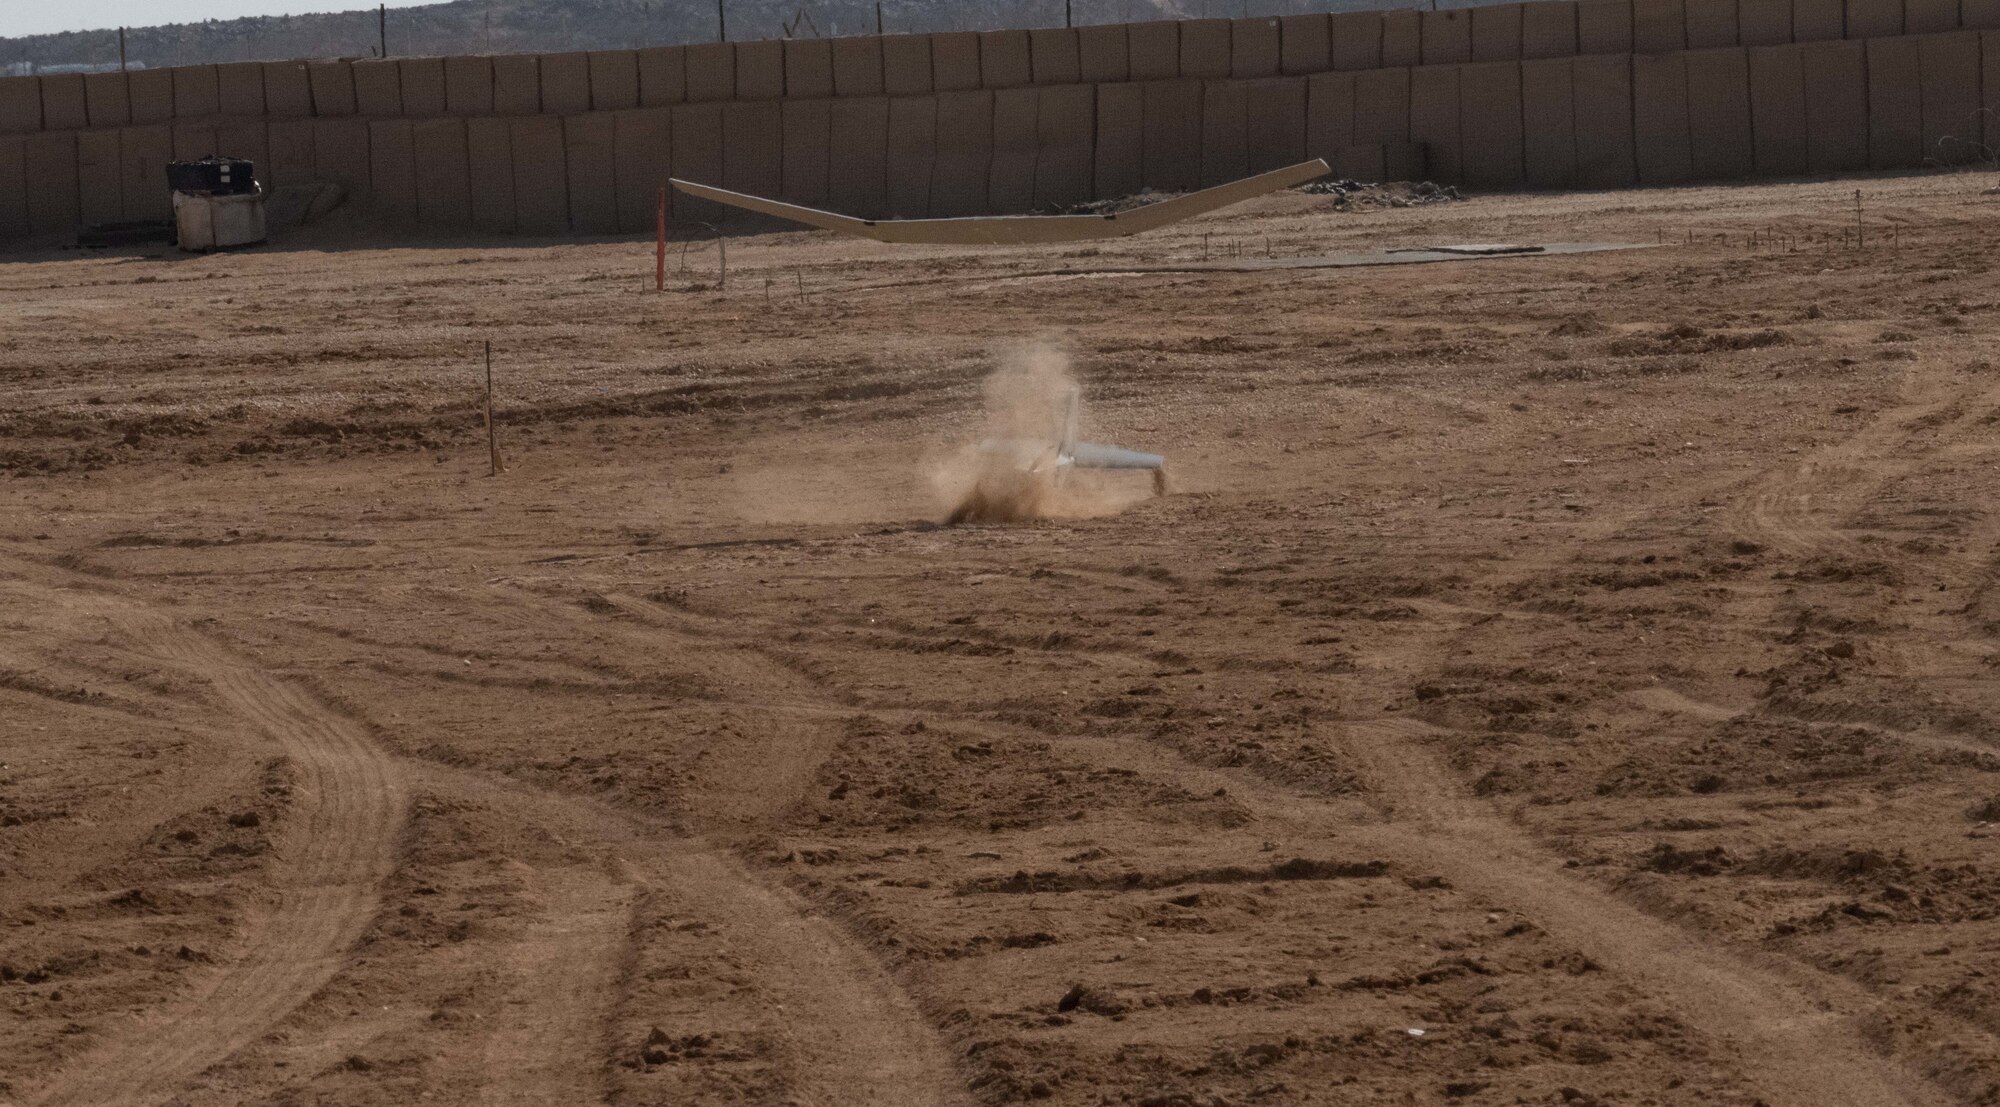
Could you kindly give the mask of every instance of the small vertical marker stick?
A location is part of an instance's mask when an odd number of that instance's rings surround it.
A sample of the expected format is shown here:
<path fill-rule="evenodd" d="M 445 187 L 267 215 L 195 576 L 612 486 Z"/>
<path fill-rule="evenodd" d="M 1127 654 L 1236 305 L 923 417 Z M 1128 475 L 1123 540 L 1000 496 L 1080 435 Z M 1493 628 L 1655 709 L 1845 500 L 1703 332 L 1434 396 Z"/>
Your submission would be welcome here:
<path fill-rule="evenodd" d="M 1862 214 L 1862 191 L 1858 188 L 1855 192 L 1855 206 L 1857 222 L 1856 231 L 1856 250 L 1865 248 L 1865 232 Z"/>
<path fill-rule="evenodd" d="M 656 292 L 664 292 L 666 248 L 666 215 L 667 193 L 666 186 L 662 185 L 658 190 L 656 214 Z"/>
<path fill-rule="evenodd" d="M 484 415 L 489 444 L 489 459 L 490 465 L 489 476 L 497 476 L 501 469 L 492 405 L 492 360 L 490 339 L 485 344 L 485 360 L 486 380 L 484 410 Z"/>

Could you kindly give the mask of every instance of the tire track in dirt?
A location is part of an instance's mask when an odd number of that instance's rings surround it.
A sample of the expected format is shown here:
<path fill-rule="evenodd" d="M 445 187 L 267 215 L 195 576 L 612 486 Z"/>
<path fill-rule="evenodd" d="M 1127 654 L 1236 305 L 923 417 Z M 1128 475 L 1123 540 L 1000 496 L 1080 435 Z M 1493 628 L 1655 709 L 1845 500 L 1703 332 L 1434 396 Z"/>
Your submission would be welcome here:
<path fill-rule="evenodd" d="M 1735 513 L 1744 527 L 1775 550 L 1801 560 L 1827 553 L 1859 561 L 1879 560 L 1885 552 L 1848 534 L 1842 524 L 1891 483 L 1921 469 L 1931 454 L 1898 458 L 1894 452 L 1924 430 L 1937 429 L 1942 440 L 1973 430 L 1992 414 L 2000 400 L 2000 389 L 1991 388 L 1909 400 L 1885 409 L 1868 425 L 1759 485 Z M 1990 552 L 1938 558 L 1936 570 L 1962 584 L 1992 574 Z M 1927 388 L 1912 372 L 1901 384 L 1905 392 Z"/>
<path fill-rule="evenodd" d="M 460 768 L 424 764 L 415 770 L 428 789 L 465 796 L 552 830 L 565 842 L 587 842 L 614 854 L 618 878 L 604 877 L 581 900 L 591 918 L 544 918 L 523 941 L 559 936 L 557 944 L 598 961 L 592 964 L 530 954 L 515 968 L 518 983 L 510 995 L 540 998 L 534 980 L 563 972 L 599 978 L 625 946 L 623 930 L 612 932 L 611 917 L 624 927 L 640 895 L 664 895 L 700 917 L 759 968 L 756 982 L 772 999 L 788 1077 L 799 1102 L 877 1107 L 948 1107 L 969 1102 L 952 1059 L 929 1021 L 884 969 L 836 921 L 815 911 L 794 893 L 762 883 L 725 850 L 700 839 L 662 837 L 620 810 L 590 798 L 569 796 Z M 491 1102 L 581 1103 L 598 1101 L 602 1093 L 575 1086 L 563 1096 L 512 1097 L 497 1078 L 488 1084 Z M 603 1061 L 607 1051 L 597 1042 L 583 1056 Z M 599 875 L 578 873 L 569 879 L 597 883 Z M 594 996 L 602 1004 L 611 993 L 609 987 Z M 593 998 L 581 987 L 567 995 Z M 518 1067 L 519 1057 L 495 1057 Z"/>
<path fill-rule="evenodd" d="M 488 1105 L 601 1104 L 607 1096 L 605 1073 L 610 1012 L 607 1000 L 617 988 L 638 889 L 628 881 L 587 869 L 566 869 L 539 875 L 535 894 L 543 909 L 527 932 L 508 947 L 503 969 L 513 980 L 499 1012 L 488 1017 L 491 1025 L 484 1046 L 479 1103 Z"/>
<path fill-rule="evenodd" d="M 333 712 L 290 683 L 253 669 L 206 638 L 158 614 L 99 594 L 51 588 L 52 600 L 78 602 L 107 620 L 130 645 L 211 682 L 216 700 L 269 736 L 297 767 L 300 777 L 292 807 L 275 843 L 271 901 L 252 911 L 242 946 L 229 963 L 185 997 L 140 1019 L 118 1036 L 66 1066 L 34 1102 L 49 1105 L 112 1103 L 144 1105 L 168 1100 L 194 1077 L 265 1034 L 331 980 L 379 907 L 381 882 L 392 872 L 406 809 L 407 785 L 398 766 L 357 724 Z"/>
<path fill-rule="evenodd" d="M 1675 1012 L 1687 1024 L 1732 1049 L 1743 1076 L 1770 1107 L 1921 1105 L 1939 1107 L 1952 1101 L 1911 1071 L 1876 1054 L 1854 1021 L 1875 1004 L 1861 986 L 1792 969 L 1764 958 L 1724 949 L 1563 868 L 1563 863 L 1504 815 L 1456 786 L 1448 767 L 1421 745 L 1436 730 L 1420 722 L 1392 720 L 1347 720 L 1343 743 L 1384 819 L 1356 823 L 1351 805 L 1300 795 L 1247 770 L 1194 766 L 1149 742 L 1127 738 L 1078 738 L 1071 745 L 1097 747 L 1110 762 L 1162 773 L 1195 790 L 1225 789 L 1261 823 L 1293 829 L 1300 838 L 1344 844 L 1358 855 L 1384 859 L 1411 873 L 1437 873 L 1458 887 L 1512 909 Z"/>

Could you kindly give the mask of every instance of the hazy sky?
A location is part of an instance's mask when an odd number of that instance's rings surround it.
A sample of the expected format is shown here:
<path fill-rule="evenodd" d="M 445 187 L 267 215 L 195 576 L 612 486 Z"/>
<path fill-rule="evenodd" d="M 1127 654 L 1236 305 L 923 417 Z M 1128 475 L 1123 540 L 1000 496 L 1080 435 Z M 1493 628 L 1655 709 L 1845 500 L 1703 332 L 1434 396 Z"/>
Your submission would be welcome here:
<path fill-rule="evenodd" d="M 0 37 L 66 31 L 191 22 L 256 15 L 294 14 L 374 8 L 381 0 L 58 0 L 0 0 Z M 438 0 L 386 0 L 390 8 L 414 6 Z"/>

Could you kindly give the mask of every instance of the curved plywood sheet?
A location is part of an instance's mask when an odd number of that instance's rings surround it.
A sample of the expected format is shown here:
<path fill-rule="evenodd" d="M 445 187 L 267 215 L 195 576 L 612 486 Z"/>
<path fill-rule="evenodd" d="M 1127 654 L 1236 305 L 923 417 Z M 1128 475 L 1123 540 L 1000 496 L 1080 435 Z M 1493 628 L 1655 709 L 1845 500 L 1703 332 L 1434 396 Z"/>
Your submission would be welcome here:
<path fill-rule="evenodd" d="M 1125 236 L 1149 231 L 1325 175 L 1329 167 L 1322 161 L 1311 161 L 1119 213 L 1104 215 L 1013 216 L 955 219 L 869 220 L 799 206 L 675 179 L 673 186 L 689 196 L 877 241 L 913 244 L 1003 245 L 1055 244 Z"/>

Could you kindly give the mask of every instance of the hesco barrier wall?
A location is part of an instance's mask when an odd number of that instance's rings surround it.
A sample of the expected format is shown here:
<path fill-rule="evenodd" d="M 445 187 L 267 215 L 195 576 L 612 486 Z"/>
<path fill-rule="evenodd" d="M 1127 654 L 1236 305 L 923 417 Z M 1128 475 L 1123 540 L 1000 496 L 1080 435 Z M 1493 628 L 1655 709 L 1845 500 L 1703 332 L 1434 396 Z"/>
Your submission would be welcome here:
<path fill-rule="evenodd" d="M 0 79 L 0 241 L 66 233 L 81 223 L 165 216 L 164 161 L 214 152 L 253 159 L 271 186 L 327 179 L 413 227 L 541 234 L 649 231 L 657 188 L 669 174 L 876 218 L 1022 212 L 1151 189 L 1187 190 L 1315 155 L 1350 177 L 1422 176 L 1484 188 L 1594 188 L 1975 162 L 2000 138 L 2000 0 L 1539 0 L 1459 10 L 1366 12 L 1009 31 L 732 43 L 564 54 L 239 63 L 120 73 Z M 671 217 L 715 222 L 725 211 L 674 195 Z"/>

